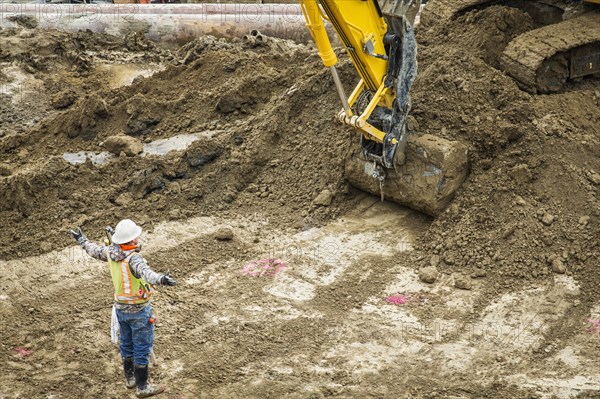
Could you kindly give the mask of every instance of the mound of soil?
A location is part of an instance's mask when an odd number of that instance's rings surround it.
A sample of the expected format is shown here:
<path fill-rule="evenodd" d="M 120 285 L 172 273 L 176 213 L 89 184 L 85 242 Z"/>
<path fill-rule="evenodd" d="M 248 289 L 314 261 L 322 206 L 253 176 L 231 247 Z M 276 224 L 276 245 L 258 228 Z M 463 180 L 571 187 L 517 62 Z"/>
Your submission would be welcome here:
<path fill-rule="evenodd" d="M 594 261 L 599 256 L 600 210 L 598 206 L 600 158 L 600 96 L 598 79 L 572 83 L 563 94 L 532 96 L 519 90 L 515 83 L 496 68 L 499 56 L 510 39 L 531 26 L 529 15 L 516 9 L 495 6 L 479 11 L 472 11 L 443 26 L 422 26 L 420 32 L 421 70 L 415 86 L 413 113 L 423 132 L 442 135 L 468 143 L 472 151 L 473 166 L 470 177 L 448 210 L 434 221 L 415 259 L 423 265 L 434 263 L 442 270 L 485 274 L 495 279 L 498 287 L 518 284 L 521 279 L 546 278 L 554 272 L 573 274 L 584 285 L 587 298 L 598 298 L 600 276 Z"/>
<path fill-rule="evenodd" d="M 341 106 L 332 81 L 313 48 L 271 38 L 262 44 L 202 37 L 172 52 L 155 48 L 134 35 L 124 39 L 84 33 L 72 35 L 26 28 L 0 32 L 0 84 L 7 84 L 0 106 L 0 260 L 16 259 L 74 245 L 66 229 L 81 225 L 91 239 L 99 240 L 105 226 L 128 216 L 150 230 L 161 220 L 182 220 L 165 233 L 156 228 L 160 248 L 148 256 L 182 280 L 178 290 L 161 290 L 158 345 L 168 363 L 153 370 L 153 378 L 177 380 L 175 395 L 209 391 L 213 397 L 233 397 L 247 391 L 249 397 L 396 397 L 401 394 L 418 397 L 460 397 L 529 398 L 535 394 L 498 380 L 488 386 L 469 381 L 470 364 L 457 366 L 467 351 L 491 367 L 477 374 L 495 380 L 499 368 L 507 375 L 550 359 L 552 346 L 568 335 L 580 339 L 581 322 L 600 293 L 599 251 L 600 121 L 600 81 L 589 79 L 570 84 L 563 93 L 537 97 L 521 91 L 496 65 L 505 44 L 532 25 L 528 16 L 518 10 L 496 6 L 468 13 L 444 25 L 419 26 L 419 74 L 412 94 L 415 131 L 459 141 L 469 147 L 472 164 L 471 174 L 448 209 L 435 219 L 418 219 L 423 231 L 413 249 L 396 257 L 375 253 L 363 258 L 358 269 L 341 273 L 335 284 L 318 286 L 313 303 L 290 299 L 291 319 L 275 297 L 266 295 L 267 281 L 241 278 L 237 266 L 262 255 L 261 218 L 275 232 L 292 234 L 345 215 L 364 196 L 344 181 L 343 162 L 355 133 L 334 119 Z M 3 279 L 0 306 L 12 323 L 2 323 L 8 382 L 33 377 L 14 392 L 35 397 L 53 392 L 94 397 L 122 395 L 124 388 L 113 384 L 120 376 L 106 333 L 112 286 L 98 283 L 103 265 L 92 261 L 87 265 L 42 257 L 40 262 L 24 261 Z M 432 341 L 423 342 L 411 355 L 399 351 L 380 373 L 353 374 L 353 368 L 333 357 L 331 372 L 321 366 L 332 348 L 370 364 L 404 341 L 393 319 L 371 319 L 371 301 L 398 277 L 398 269 L 435 267 L 424 280 L 455 281 L 433 297 L 424 292 L 423 306 L 415 313 L 427 321 L 454 317 L 435 310 L 446 302 L 460 303 L 461 292 L 485 291 L 463 309 L 453 309 L 462 324 L 494 299 L 528 284 L 553 285 L 553 273 L 569 273 L 582 286 L 578 299 L 547 294 L 532 312 L 555 317 L 552 330 L 541 330 L 544 347 L 530 353 L 510 352 L 504 360 L 498 343 L 489 359 L 470 346 L 448 346 L 448 357 L 430 359 Z M 110 66 L 128 63 L 152 63 L 158 72 L 133 76 L 126 84 L 111 85 Z M 355 244 L 376 248 L 388 237 L 340 236 L 356 256 Z M 353 67 L 341 52 L 340 74 L 349 91 L 358 79 Z M 273 359 L 295 362 L 300 358 L 310 367 L 294 373 L 268 366 Z M 171 237 L 187 229 L 206 229 L 208 234 L 187 240 L 184 250 Z M 518 313 L 533 295 L 516 296 L 496 313 Z M 313 394 L 297 389 L 313 378 L 321 379 Z M 167 152 L 164 143 L 194 141 L 185 148 Z M 26 96 L 15 96 L 14 83 L 23 86 Z M 358 345 L 373 339 L 382 344 L 373 348 Z M 265 298 L 275 304 L 275 313 L 266 312 Z M 86 162 L 69 163 L 75 154 Z M 563 323 L 565 309 L 574 313 Z M 218 226 L 222 217 L 232 226 Z M 262 317 L 239 322 L 256 313 Z M 56 263 L 65 268 L 48 271 Z"/>
<path fill-rule="evenodd" d="M 50 115 L 25 134 L 11 134 L 0 142 L 6 156 L 3 162 L 15 173 L 2 179 L 3 218 L 9 222 L 1 234 L 8 245 L 1 248 L 1 257 L 10 258 L 40 252 L 40 242 L 44 249 L 65 246 L 65 230 L 77 223 L 90 232 L 102 228 L 106 221 L 128 216 L 150 225 L 161 220 L 233 212 L 244 214 L 258 212 L 283 224 L 302 228 L 324 222 L 351 205 L 352 200 L 343 200 L 349 189 L 343 179 L 343 156 L 349 134 L 335 119 L 333 110 L 338 108 L 333 82 L 315 54 L 304 46 L 272 38 L 263 45 L 251 45 L 239 40 L 227 41 L 205 36 L 180 49 L 175 64 L 149 78 L 137 77 L 132 85 L 110 90 L 99 90 L 83 95 L 66 110 Z M 160 156 L 121 156 L 104 165 L 71 165 L 62 158 L 63 152 L 104 151 L 104 140 L 117 134 L 125 134 L 147 143 L 183 134 L 197 134 L 203 136 L 187 149 Z M 312 202 L 324 190 L 329 190 L 337 200 L 329 207 Z M 346 61 L 341 68 L 342 78 L 352 83 L 353 68 Z"/>

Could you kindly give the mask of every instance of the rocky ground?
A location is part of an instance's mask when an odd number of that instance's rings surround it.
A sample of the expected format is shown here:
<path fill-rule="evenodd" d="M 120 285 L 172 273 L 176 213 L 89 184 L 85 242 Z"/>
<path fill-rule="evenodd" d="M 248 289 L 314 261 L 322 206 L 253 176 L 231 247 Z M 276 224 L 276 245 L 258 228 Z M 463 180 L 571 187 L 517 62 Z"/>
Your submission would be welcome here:
<path fill-rule="evenodd" d="M 0 212 L 1 328 L 0 359 L 5 366 L 0 381 L 0 397 L 121 397 L 127 393 L 119 378 L 117 353 L 108 334 L 112 288 L 103 264 L 86 258 L 73 244 L 66 229 L 80 224 L 91 239 L 102 240 L 104 227 L 128 216 L 142 224 L 148 261 L 159 271 L 170 270 L 180 283 L 175 289 L 163 289 L 154 304 L 158 318 L 154 378 L 169 384 L 169 398 L 289 397 L 468 398 L 594 398 L 600 396 L 599 349 L 600 298 L 599 246 L 600 124 L 600 81 L 594 78 L 570 83 L 562 93 L 544 96 L 527 94 L 497 68 L 499 53 L 512 37 L 534 26 L 525 12 L 497 6 L 468 13 L 448 25 L 419 26 L 419 75 L 412 93 L 416 132 L 460 141 L 470 148 L 471 174 L 448 209 L 435 219 L 389 204 L 354 189 L 344 179 L 343 160 L 349 149 L 351 132 L 334 119 L 340 102 L 328 73 L 311 47 L 274 39 L 262 45 L 203 37 L 176 49 L 164 50 L 135 35 L 123 38 L 89 34 L 67 34 L 27 28 L 0 30 Z M 357 80 L 352 64 L 341 54 L 341 78 L 350 88 Z M 260 269 L 267 258 L 279 258 L 284 263 Z"/>

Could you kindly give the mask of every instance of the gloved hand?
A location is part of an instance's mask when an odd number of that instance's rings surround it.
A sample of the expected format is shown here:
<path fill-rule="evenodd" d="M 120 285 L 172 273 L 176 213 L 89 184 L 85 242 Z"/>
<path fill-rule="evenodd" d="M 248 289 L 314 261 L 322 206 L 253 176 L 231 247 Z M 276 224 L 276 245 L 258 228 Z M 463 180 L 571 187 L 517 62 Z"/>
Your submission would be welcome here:
<path fill-rule="evenodd" d="M 168 272 L 162 277 L 161 282 L 162 285 L 174 286 L 177 284 L 176 280 L 171 277 L 170 276 L 170 272 Z"/>
<path fill-rule="evenodd" d="M 79 226 L 76 231 L 71 229 L 70 228 L 69 232 L 73 237 L 73 238 L 79 242 L 81 242 L 82 239 L 87 239 L 82 230 Z"/>

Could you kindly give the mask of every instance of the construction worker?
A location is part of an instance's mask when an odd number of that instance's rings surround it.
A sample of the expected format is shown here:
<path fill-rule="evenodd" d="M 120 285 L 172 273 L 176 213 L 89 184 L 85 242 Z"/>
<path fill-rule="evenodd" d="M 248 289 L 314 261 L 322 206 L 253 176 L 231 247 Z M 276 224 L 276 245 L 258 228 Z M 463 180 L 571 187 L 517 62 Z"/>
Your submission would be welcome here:
<path fill-rule="evenodd" d="M 100 245 L 88 240 L 80 228 L 69 231 L 87 253 L 94 258 L 108 262 L 115 291 L 114 298 L 117 318 L 120 326 L 120 348 L 127 388 L 137 387 L 136 394 L 139 398 L 149 397 L 165 391 L 165 386 L 153 386 L 148 383 L 148 369 L 149 357 L 152 350 L 154 337 L 154 320 L 152 319 L 151 298 L 153 291 L 152 285 L 165 285 L 172 286 L 176 285 L 176 281 L 167 274 L 154 273 L 140 254 L 139 237 L 143 229 L 128 218 L 118 223 L 112 236 L 112 245 Z"/>

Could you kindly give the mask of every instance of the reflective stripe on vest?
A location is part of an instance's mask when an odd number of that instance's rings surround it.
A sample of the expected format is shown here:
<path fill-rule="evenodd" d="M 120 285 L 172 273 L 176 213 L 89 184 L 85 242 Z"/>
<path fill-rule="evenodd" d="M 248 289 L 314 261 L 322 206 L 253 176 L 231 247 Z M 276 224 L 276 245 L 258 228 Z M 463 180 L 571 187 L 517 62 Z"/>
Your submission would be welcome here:
<path fill-rule="evenodd" d="M 107 248 L 107 258 L 115 291 L 114 298 L 118 303 L 129 304 L 141 304 L 149 301 L 151 296 L 154 292 L 149 284 L 142 279 L 135 277 L 132 273 L 129 264 L 130 259 L 135 253 L 130 254 L 123 261 L 113 261 L 110 257 L 109 251 Z"/>

